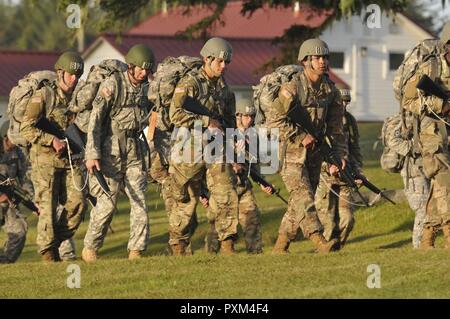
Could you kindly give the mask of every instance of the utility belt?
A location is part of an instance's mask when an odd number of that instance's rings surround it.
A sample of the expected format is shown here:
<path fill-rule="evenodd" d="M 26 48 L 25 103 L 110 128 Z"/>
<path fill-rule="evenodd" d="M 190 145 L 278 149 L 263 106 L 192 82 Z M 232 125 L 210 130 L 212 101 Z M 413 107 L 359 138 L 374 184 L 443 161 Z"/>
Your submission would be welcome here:
<path fill-rule="evenodd" d="M 117 124 L 112 119 L 110 127 L 110 133 L 113 135 L 118 137 L 119 144 L 120 156 L 122 160 L 127 160 L 127 143 L 128 139 L 133 139 L 135 146 L 136 152 L 140 151 L 142 163 L 142 170 L 146 170 L 145 152 L 142 150 L 140 150 L 141 145 L 139 137 L 141 135 L 141 131 L 137 129 L 123 129 L 119 128 Z M 148 143 L 146 149 L 148 150 Z M 143 140 L 146 142 L 146 139 Z"/>

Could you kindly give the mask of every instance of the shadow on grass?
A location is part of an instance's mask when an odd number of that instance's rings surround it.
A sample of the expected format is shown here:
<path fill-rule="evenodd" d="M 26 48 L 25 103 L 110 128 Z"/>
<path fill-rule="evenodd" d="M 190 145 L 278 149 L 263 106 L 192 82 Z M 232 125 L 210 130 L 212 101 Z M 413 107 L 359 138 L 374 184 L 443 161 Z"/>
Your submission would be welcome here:
<path fill-rule="evenodd" d="M 388 232 L 378 233 L 379 234 L 366 235 L 362 235 L 354 238 L 350 238 L 347 243 L 347 244 L 352 243 L 356 243 L 364 241 L 375 238 L 393 234 L 399 232 L 407 231 L 411 231 L 412 232 L 414 221 L 406 221 L 398 226 L 392 230 Z M 389 244 L 384 246 L 386 246 L 387 247 L 395 244 Z M 409 242 L 409 238 L 408 240 L 404 240 L 404 241 Z"/>
<path fill-rule="evenodd" d="M 411 245 L 411 239 L 407 239 L 386 245 L 379 246 L 378 249 L 387 249 L 396 248 L 400 248 L 407 245 Z"/>

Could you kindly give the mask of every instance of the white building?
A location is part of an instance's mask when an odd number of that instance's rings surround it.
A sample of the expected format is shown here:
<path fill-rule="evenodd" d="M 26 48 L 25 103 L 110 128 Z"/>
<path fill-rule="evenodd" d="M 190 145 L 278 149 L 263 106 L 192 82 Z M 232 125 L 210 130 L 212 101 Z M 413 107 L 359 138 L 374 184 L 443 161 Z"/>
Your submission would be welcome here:
<path fill-rule="evenodd" d="M 406 52 L 411 49 L 420 41 L 427 38 L 432 38 L 431 34 L 416 24 L 410 19 L 400 14 L 395 17 L 395 23 L 391 17 L 382 16 L 380 28 L 369 28 L 363 22 L 361 17 L 353 17 L 346 21 L 337 22 L 323 34 L 322 39 L 328 43 L 332 52 L 331 61 L 333 71 L 352 87 L 352 111 L 358 120 L 369 121 L 376 121 L 381 120 L 399 110 L 399 105 L 393 94 L 392 84 L 395 73 Z"/>

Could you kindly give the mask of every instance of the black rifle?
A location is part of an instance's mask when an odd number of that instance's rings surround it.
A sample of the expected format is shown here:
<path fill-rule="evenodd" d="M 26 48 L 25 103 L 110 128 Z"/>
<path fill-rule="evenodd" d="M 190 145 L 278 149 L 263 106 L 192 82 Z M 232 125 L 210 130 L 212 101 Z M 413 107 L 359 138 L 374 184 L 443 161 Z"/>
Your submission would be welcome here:
<path fill-rule="evenodd" d="M 342 181 L 350 187 L 354 191 L 367 207 L 369 207 L 369 203 L 362 195 L 359 191 L 358 185 L 355 180 L 360 179 L 366 187 L 374 193 L 378 194 L 392 203 L 395 204 L 392 200 L 387 197 L 381 190 L 367 180 L 362 174 L 351 168 L 350 162 L 346 164 L 345 169 L 342 169 L 342 160 L 333 149 L 332 138 L 324 134 L 319 134 L 313 124 L 309 114 L 306 109 L 297 104 L 288 112 L 287 116 L 290 121 L 315 139 L 319 151 L 322 155 L 326 162 L 337 167 L 339 171 L 339 175 Z"/>
<path fill-rule="evenodd" d="M 47 118 L 42 116 L 37 121 L 34 126 L 39 129 L 46 133 L 50 134 L 56 137 L 61 140 L 65 140 L 67 139 L 71 153 L 74 154 L 74 158 L 81 158 L 82 160 L 85 148 L 85 143 L 82 137 L 82 134 L 76 126 L 75 124 L 70 124 L 66 130 L 67 131 L 62 130 L 53 123 L 48 120 Z M 110 190 L 108 185 L 102 173 L 94 167 L 93 172 L 96 178 L 104 192 L 109 196 Z"/>
<path fill-rule="evenodd" d="M 183 103 L 183 107 L 185 110 L 198 115 L 206 116 L 210 118 L 215 119 L 219 121 L 223 127 L 233 127 L 235 126 L 224 118 L 220 116 L 215 115 L 203 105 L 188 95 Z M 271 194 L 276 196 L 281 199 L 284 203 L 288 204 L 288 202 L 279 194 L 280 190 L 268 182 L 254 169 L 250 167 L 250 176 L 254 182 L 265 187 L 271 187 Z M 248 152 L 247 147 L 245 149 L 247 154 Z"/>
<path fill-rule="evenodd" d="M 12 183 L 9 178 L 0 173 L 0 192 L 6 194 L 10 201 L 15 205 L 22 204 L 33 212 L 39 215 L 39 209 L 29 197 L 28 193 L 20 187 Z"/>
<path fill-rule="evenodd" d="M 444 100 L 444 101 L 448 100 L 449 96 L 437 85 L 435 84 L 433 80 L 426 75 L 423 75 L 420 79 L 416 86 L 419 89 L 423 91 L 427 94 L 436 96 Z"/>
<path fill-rule="evenodd" d="M 416 86 L 416 87 L 424 92 L 428 95 L 433 95 L 440 98 L 444 100 L 444 103 L 448 101 L 449 97 L 444 90 L 443 90 L 430 78 L 426 75 L 423 75 L 420 79 Z M 437 118 L 442 121 L 444 120 L 441 118 L 436 114 L 430 115 L 434 118 Z M 447 122 L 445 120 L 444 123 L 448 126 L 449 126 Z"/>

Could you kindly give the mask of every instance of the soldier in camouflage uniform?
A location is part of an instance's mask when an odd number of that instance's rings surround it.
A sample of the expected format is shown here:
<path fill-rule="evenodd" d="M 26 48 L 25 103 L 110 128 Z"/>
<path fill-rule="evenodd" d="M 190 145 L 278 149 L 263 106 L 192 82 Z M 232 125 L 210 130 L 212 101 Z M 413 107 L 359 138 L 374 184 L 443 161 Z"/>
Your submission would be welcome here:
<path fill-rule="evenodd" d="M 206 164 L 203 158 L 183 161 L 172 161 L 176 151 L 172 150 L 172 159 L 169 171 L 171 175 L 170 186 L 175 202 L 169 221 L 170 244 L 174 255 L 185 255 L 186 248 L 190 243 L 193 206 L 197 204 L 200 193 L 201 180 L 206 171 L 207 186 L 211 193 L 210 200 L 211 210 L 215 218 L 217 230 L 221 244 L 221 252 L 225 254 L 234 254 L 234 241 L 237 233 L 238 215 L 238 197 L 233 182 L 232 166 L 220 158 L 218 162 Z M 213 114 L 224 117 L 230 123 L 234 123 L 234 114 L 235 104 L 234 95 L 229 89 L 222 76 L 227 64 L 231 62 L 232 54 L 231 44 L 220 38 L 212 38 L 206 42 L 200 53 L 203 58 L 204 63 L 199 71 L 192 71 L 182 78 L 175 89 L 170 109 L 170 121 L 178 128 L 182 127 L 189 129 L 194 128 L 194 122 L 198 121 L 204 129 L 208 128 L 213 132 L 220 129 L 225 130 L 217 120 L 207 117 L 186 112 L 182 107 L 188 96 L 208 108 Z M 194 134 L 183 146 L 194 145 Z M 188 194 L 189 186 L 192 191 Z M 180 139 L 185 138 L 179 135 Z"/>
<path fill-rule="evenodd" d="M 168 108 L 160 107 L 160 109 L 156 111 L 157 121 L 152 138 L 148 141 L 151 149 L 151 166 L 149 171 L 151 179 L 157 182 L 161 188 L 161 194 L 163 198 L 166 212 L 169 220 L 174 203 L 174 199 L 171 192 L 170 187 L 168 187 L 169 175 L 169 167 L 171 143 L 171 135 L 173 131 L 173 126 L 170 122 L 168 111 Z M 186 205 L 184 209 L 191 209 L 193 217 L 190 224 L 190 228 L 189 232 L 192 236 L 198 224 L 197 222 L 196 213 L 197 200 L 191 185 L 189 183 L 188 187 L 188 191 L 193 198 L 189 205 Z M 191 244 L 186 249 L 186 254 L 191 256 L 192 252 Z M 170 245 L 169 245 L 168 250 L 170 255 L 172 253 Z"/>
<path fill-rule="evenodd" d="M 261 217 L 252 188 L 252 184 L 248 176 L 249 164 L 241 164 L 233 163 L 233 170 L 235 174 L 235 181 L 238 198 L 239 222 L 242 228 L 244 235 L 246 247 L 248 253 L 257 254 L 262 253 L 262 240 Z M 236 104 L 236 123 L 237 129 L 241 132 L 243 138 L 247 134 L 253 134 L 247 130 L 252 127 L 256 111 L 253 105 L 253 100 L 246 98 L 241 98 Z M 216 241 L 218 237 L 215 226 L 214 216 L 210 216 L 210 228 L 207 233 L 205 239 L 205 247 L 207 252 L 217 252 L 220 248 Z M 271 194 L 271 188 L 261 186 L 262 191 Z M 237 145 L 237 150 L 242 152 L 245 145 Z M 257 169 L 258 165 L 252 162 L 253 167 Z M 237 143 L 242 144 L 243 140 Z"/>
<path fill-rule="evenodd" d="M 154 54 L 150 48 L 141 44 L 132 47 L 126 55 L 125 60 L 128 65 L 128 69 L 117 77 L 113 75 L 107 78 L 100 86 L 96 97 L 93 103 L 88 128 L 86 150 L 86 167 L 91 175 L 94 167 L 102 172 L 111 191 L 110 196 L 103 190 L 96 179 L 90 178 L 90 184 L 91 194 L 97 198 L 97 205 L 91 210 L 89 224 L 85 238 L 82 259 L 87 262 L 94 262 L 97 258 L 97 252 L 102 246 L 116 206 L 119 192 L 123 188 L 130 201 L 131 210 L 130 215 L 130 237 L 128 243 L 129 259 L 140 258 L 148 243 L 149 237 L 149 226 L 145 196 L 147 185 L 147 170 L 145 160 L 148 150 L 145 143 L 139 137 L 145 126 L 148 113 L 148 78 L 155 64 Z"/>
<path fill-rule="evenodd" d="M 329 49 L 326 43 L 318 39 L 308 39 L 301 45 L 298 59 L 304 67 L 304 71 L 290 81 L 282 85 L 278 95 L 266 113 L 266 123 L 269 128 L 279 128 L 281 176 L 290 195 L 288 208 L 281 222 L 278 237 L 273 250 L 274 253 L 287 253 L 290 242 L 294 240 L 300 227 L 305 237 L 313 242 L 319 252 L 330 252 L 336 244 L 336 239 L 327 243 L 322 234 L 322 226 L 318 218 L 316 208 L 314 204 L 314 194 L 318 184 L 323 159 L 315 146 L 315 138 L 290 122 L 287 117 L 291 109 L 295 107 L 301 107 L 306 108 L 318 132 L 325 131 L 334 141 L 335 150 L 342 159 L 346 154 L 346 150 L 342 127 L 343 107 L 339 92 L 331 81 L 327 78 Z M 330 175 L 337 175 L 339 169 L 333 165 L 329 165 Z"/>
<path fill-rule="evenodd" d="M 445 93 L 450 94 L 450 21 L 444 27 L 441 36 L 441 44 L 445 49 L 445 53 L 439 55 L 434 58 L 427 59 L 424 63 L 417 68 L 417 72 L 406 84 L 401 107 L 408 111 L 419 116 L 418 143 L 423 161 L 423 171 L 426 177 L 431 179 L 430 193 L 426 205 L 426 214 L 422 239 L 420 245 L 421 249 L 433 248 L 437 232 L 441 227 L 444 234 L 446 248 L 450 248 L 450 158 L 449 151 L 448 130 L 450 119 L 450 102 L 433 95 L 426 95 L 415 87 L 422 75 L 428 75 Z"/>
<path fill-rule="evenodd" d="M 422 237 L 424 224 L 426 213 L 426 202 L 427 204 L 430 188 L 430 181 L 425 175 L 423 169 L 423 159 L 420 152 L 420 146 L 417 144 L 418 140 L 418 132 L 415 132 L 415 128 L 418 128 L 419 117 L 402 109 L 404 121 L 404 128 L 403 124 L 391 135 L 388 141 L 388 147 L 395 150 L 400 155 L 405 156 L 403 165 L 400 173 L 402 177 L 404 186 L 404 192 L 410 207 L 415 213 L 415 217 L 412 238 L 413 248 L 419 248 Z"/>
<path fill-rule="evenodd" d="M 30 157 L 32 168 L 32 180 L 35 193 L 35 201 L 40 210 L 40 215 L 37 228 L 37 245 L 44 261 L 55 261 L 59 260 L 58 248 L 61 242 L 71 238 L 80 224 L 86 209 L 86 204 L 83 194 L 79 189 L 83 184 L 83 178 L 79 168 L 79 163 L 72 163 L 72 169 L 67 154 L 67 145 L 56 137 L 43 132 L 34 126 L 40 116 L 44 116 L 63 130 L 68 126 L 69 122 L 66 111 L 74 88 L 83 72 L 84 63 L 79 54 L 72 52 L 66 52 L 60 56 L 55 65 L 58 77 L 56 82 L 45 85 L 34 93 L 27 106 L 20 129 L 21 135 L 31 144 Z M 61 218 L 57 221 L 56 210 L 59 203 L 65 207 Z"/>
<path fill-rule="evenodd" d="M 330 176 L 327 163 L 323 163 L 319 184 L 316 191 L 315 198 L 315 203 L 318 213 L 319 219 L 324 228 L 323 233 L 324 238 L 329 241 L 332 238 L 337 238 L 339 245 L 336 246 L 342 249 L 354 225 L 352 198 L 352 191 L 350 187 L 341 181 L 338 177 Z M 349 160 L 347 165 L 351 165 L 356 171 L 361 171 L 362 165 L 362 156 L 359 144 L 359 133 L 356 120 L 346 109 L 347 105 L 351 102 L 351 97 L 350 90 L 338 85 L 345 110 L 343 121 L 343 130 L 348 146 L 348 156 Z M 362 183 L 359 179 L 357 182 Z"/>
<path fill-rule="evenodd" d="M 9 200 L 6 194 L 0 194 L 0 208 L 1 212 L 0 216 L 4 230 L 7 235 L 7 239 L 4 245 L 3 254 L 0 253 L 0 263 L 14 263 L 19 257 L 24 247 L 28 228 L 25 216 L 17 208 L 10 205 Z M 9 121 L 5 121 L 0 128 L 0 173 L 12 180 L 19 186 L 31 194 L 32 188 L 31 181 L 27 179 L 26 173 L 27 171 L 27 159 L 18 147 L 11 143 L 7 136 L 7 132 L 9 125 Z"/>

